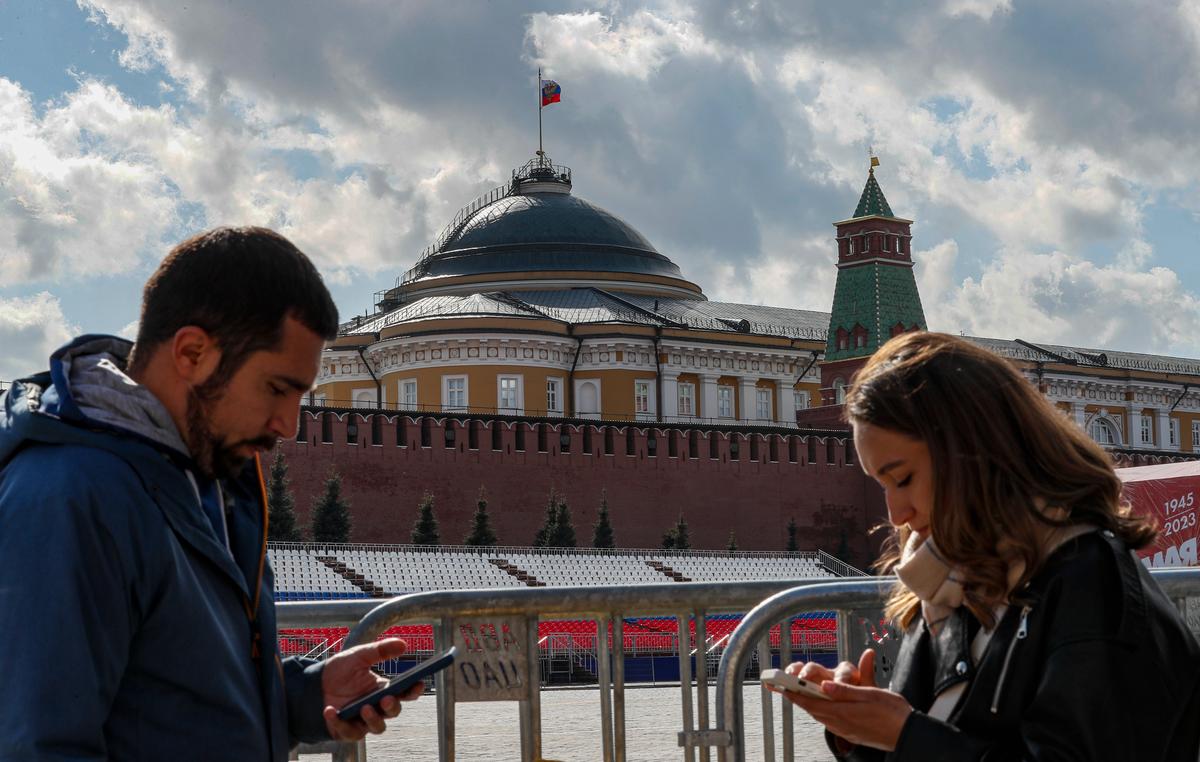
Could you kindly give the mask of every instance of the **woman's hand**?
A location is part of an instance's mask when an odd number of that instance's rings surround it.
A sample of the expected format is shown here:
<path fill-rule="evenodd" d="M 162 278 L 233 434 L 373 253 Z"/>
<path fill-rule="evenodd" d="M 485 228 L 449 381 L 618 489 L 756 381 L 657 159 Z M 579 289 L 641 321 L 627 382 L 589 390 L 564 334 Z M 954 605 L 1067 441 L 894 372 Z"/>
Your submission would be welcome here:
<path fill-rule="evenodd" d="M 815 663 L 791 664 L 786 671 L 809 681 L 820 683 L 822 692 L 831 699 L 827 701 L 790 692 L 778 691 L 794 704 L 802 708 L 835 735 L 853 744 L 867 746 L 888 751 L 894 750 L 904 724 L 913 710 L 905 698 L 896 693 L 876 687 L 874 677 L 875 652 L 868 648 L 862 655 L 858 664 L 843 661 L 834 671 Z"/>

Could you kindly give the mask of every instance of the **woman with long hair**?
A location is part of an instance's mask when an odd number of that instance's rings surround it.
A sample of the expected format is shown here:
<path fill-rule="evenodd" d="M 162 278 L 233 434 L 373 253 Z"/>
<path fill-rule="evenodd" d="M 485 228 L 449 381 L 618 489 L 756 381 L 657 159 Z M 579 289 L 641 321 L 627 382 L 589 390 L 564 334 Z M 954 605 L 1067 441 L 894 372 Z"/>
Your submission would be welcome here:
<path fill-rule="evenodd" d="M 878 567 L 899 577 L 885 612 L 905 632 L 889 690 L 874 686 L 874 651 L 830 670 L 815 663 L 789 665 L 788 671 L 819 684 L 829 700 L 784 694 L 825 726 L 833 754 L 851 760 L 1196 760 L 1200 744 L 1200 645 L 1132 551 L 1153 540 L 1156 528 L 1129 512 L 1108 455 L 1003 359 L 962 339 L 921 331 L 885 343 L 856 376 L 844 406 L 863 470 L 883 487 L 893 532 Z"/>

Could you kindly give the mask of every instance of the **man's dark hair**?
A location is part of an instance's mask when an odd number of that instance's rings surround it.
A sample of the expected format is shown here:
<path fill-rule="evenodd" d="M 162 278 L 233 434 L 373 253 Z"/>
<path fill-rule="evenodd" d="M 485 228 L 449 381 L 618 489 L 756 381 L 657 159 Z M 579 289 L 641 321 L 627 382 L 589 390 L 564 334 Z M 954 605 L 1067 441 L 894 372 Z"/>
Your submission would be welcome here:
<path fill-rule="evenodd" d="M 223 387 L 253 352 L 274 349 L 281 341 L 284 320 L 288 315 L 328 341 L 338 336 L 338 311 L 318 271 L 307 257 L 288 240 L 274 231 L 257 227 L 221 227 L 194 236 L 175 246 L 145 285 L 138 333 L 129 368 L 136 370 L 149 359 L 151 353 L 184 326 L 199 326 L 213 337 L 222 352 L 218 368 L 204 386 L 210 389 Z"/>

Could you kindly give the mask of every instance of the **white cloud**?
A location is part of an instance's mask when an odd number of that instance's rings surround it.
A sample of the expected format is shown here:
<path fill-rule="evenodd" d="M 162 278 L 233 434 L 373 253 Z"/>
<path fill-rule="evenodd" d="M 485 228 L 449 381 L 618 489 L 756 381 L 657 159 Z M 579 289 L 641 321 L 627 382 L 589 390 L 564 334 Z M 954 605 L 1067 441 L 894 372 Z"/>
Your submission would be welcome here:
<path fill-rule="evenodd" d="M 596 12 L 552 14 L 536 13 L 529 19 L 528 36 L 538 54 L 538 62 L 551 62 L 555 68 L 548 73 L 556 76 L 593 75 L 599 71 L 643 81 L 649 80 L 667 62 L 676 57 L 720 58 L 725 52 L 687 20 L 667 17 L 640 9 L 620 21 Z"/>
<path fill-rule="evenodd" d="M 879 175 L 894 211 L 902 216 L 919 216 L 923 208 L 934 207 L 966 217 L 1007 246 L 1076 246 L 1133 235 L 1138 228 L 1141 197 L 1131 189 L 1133 181 L 1122 177 L 1115 163 L 1084 146 L 1041 145 L 1030 133 L 1030 116 L 960 72 L 898 92 L 893 70 L 855 59 L 817 60 L 811 51 L 795 50 L 783 59 L 777 71 L 780 81 L 798 95 L 796 111 L 814 153 L 827 161 L 829 179 L 843 186 L 861 187 L 865 162 L 864 147 L 870 144 L 884 159 Z M 951 115 L 937 115 L 927 104 L 938 100 L 958 110 Z"/>
<path fill-rule="evenodd" d="M 786 257 L 769 256 L 737 268 L 730 264 L 715 266 L 703 285 L 708 296 L 715 300 L 772 306 L 784 306 L 823 311 L 830 309 L 837 272 L 831 262 L 820 261 L 837 255 L 829 239 L 817 236 L 803 241 L 793 241 L 791 246 L 792 256 Z"/>
<path fill-rule="evenodd" d="M 994 15 L 1012 12 L 1012 0 L 946 0 L 943 10 L 948 16 L 974 15 L 985 20 L 991 19 Z"/>
<path fill-rule="evenodd" d="M 293 236 L 332 280 L 344 282 L 353 275 L 405 267 L 430 235 L 424 210 L 439 186 L 396 188 L 386 168 L 360 165 L 342 151 L 325 150 L 337 140 L 312 131 L 300 132 L 290 123 L 265 123 L 220 95 L 204 111 L 187 116 L 168 106 L 154 108 L 134 105 L 114 86 L 87 79 L 38 117 L 27 94 L 16 83 L 0 78 L 0 263 L 5 269 L 5 285 L 70 280 L 97 274 L 118 275 L 158 260 L 174 241 L 197 228 L 223 224 L 264 224 Z M 322 177 L 300 179 L 281 155 L 298 150 L 327 163 Z"/>
<path fill-rule="evenodd" d="M 922 250 L 914 250 L 913 257 L 919 293 L 923 295 L 923 305 L 927 320 L 937 319 L 930 315 L 930 302 L 936 303 L 944 299 L 946 294 L 954 288 L 953 276 L 958 254 L 958 244 L 954 239 L 947 239 L 928 249 Z"/>
<path fill-rule="evenodd" d="M 0 353 L 0 380 L 10 381 L 48 368 L 49 355 L 76 335 L 80 329 L 68 323 L 63 313 L 58 298 L 47 292 L 42 292 L 29 297 L 0 298 L 0 345 L 6 349 Z"/>
<path fill-rule="evenodd" d="M 1194 351 L 1196 335 L 1200 335 L 1200 300 L 1187 290 L 1173 271 L 1158 266 L 1147 271 L 1128 270 L 1118 266 L 1100 266 L 1064 252 L 1041 254 L 1007 250 L 987 265 L 979 278 L 966 278 L 959 288 L 936 293 L 924 292 L 926 313 L 934 328 L 953 331 L 959 329 L 974 335 L 1005 338 L 1019 337 L 1037 341 L 1053 341 L 1093 348 L 1130 348 L 1141 352 L 1184 353 Z"/>
<path fill-rule="evenodd" d="M 51 104 L 39 120 L 27 94 L 15 83 L 0 77 L 0 261 L 7 284 L 128 271 L 135 267 L 146 247 L 158 241 L 175 223 L 175 199 L 164 177 L 143 158 L 105 145 L 110 137 L 148 128 L 131 117 L 136 115 L 154 117 L 154 111 L 132 109 L 113 89 L 86 82 L 63 103 Z"/>

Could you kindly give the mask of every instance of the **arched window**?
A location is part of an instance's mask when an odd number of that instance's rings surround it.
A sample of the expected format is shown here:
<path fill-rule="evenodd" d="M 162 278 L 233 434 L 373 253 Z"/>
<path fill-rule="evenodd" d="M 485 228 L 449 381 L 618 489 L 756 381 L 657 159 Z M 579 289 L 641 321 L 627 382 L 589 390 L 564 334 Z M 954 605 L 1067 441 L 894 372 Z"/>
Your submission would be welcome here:
<path fill-rule="evenodd" d="M 1116 427 L 1111 420 L 1097 415 L 1091 422 L 1089 426 L 1089 434 L 1098 444 L 1105 445 L 1116 445 L 1120 444 L 1120 439 Z"/>
<path fill-rule="evenodd" d="M 835 404 L 844 404 L 845 400 L 845 392 L 846 382 L 841 378 L 837 378 L 833 383 L 833 387 L 835 395 Z"/>

